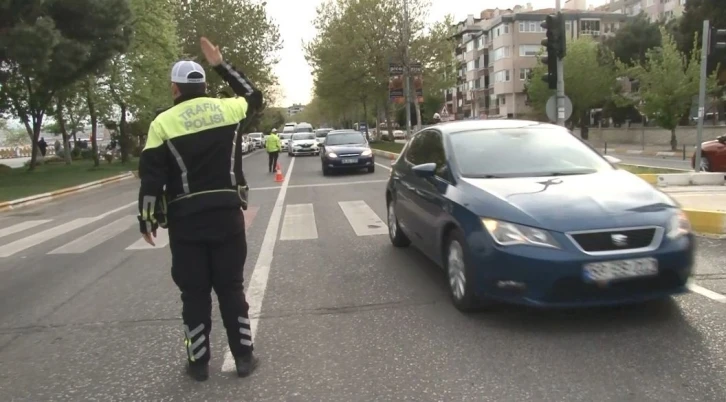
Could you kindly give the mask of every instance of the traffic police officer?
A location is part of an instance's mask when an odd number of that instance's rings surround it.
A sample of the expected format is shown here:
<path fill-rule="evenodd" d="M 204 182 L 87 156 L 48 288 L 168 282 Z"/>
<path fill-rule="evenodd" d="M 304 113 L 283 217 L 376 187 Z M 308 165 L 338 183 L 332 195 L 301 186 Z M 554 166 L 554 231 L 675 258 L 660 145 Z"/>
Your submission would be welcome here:
<path fill-rule="evenodd" d="M 142 237 L 153 246 L 158 226 L 168 227 L 172 260 L 172 278 L 180 290 L 183 306 L 184 338 L 188 360 L 187 373 L 200 382 L 209 377 L 211 314 L 211 289 L 217 294 L 223 321 L 238 375 L 244 377 L 251 374 L 259 360 L 254 356 L 248 307 L 243 288 L 243 269 L 247 252 L 244 218 L 241 209 L 246 209 L 248 189 L 242 170 L 242 152 L 238 129 L 242 119 L 262 106 L 262 95 L 243 74 L 224 61 L 218 47 L 202 37 L 201 47 L 207 61 L 230 86 L 238 97 L 221 99 L 206 96 L 206 78 L 204 68 L 192 61 L 181 61 L 172 66 L 171 77 L 174 106 L 159 113 L 150 125 L 147 141 L 139 162 L 140 191 L 139 196 L 139 219 Z"/>

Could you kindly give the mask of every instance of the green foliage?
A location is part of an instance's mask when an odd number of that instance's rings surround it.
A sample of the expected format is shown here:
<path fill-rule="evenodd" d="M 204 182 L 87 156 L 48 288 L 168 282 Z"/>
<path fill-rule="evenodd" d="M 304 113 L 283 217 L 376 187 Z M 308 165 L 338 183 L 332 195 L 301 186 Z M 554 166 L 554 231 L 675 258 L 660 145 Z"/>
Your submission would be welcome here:
<path fill-rule="evenodd" d="M 254 131 L 262 132 L 266 134 L 270 132 L 273 128 L 280 129 L 285 124 L 286 109 L 282 108 L 272 108 L 268 107 L 265 110 L 259 124 L 256 126 Z"/>
<path fill-rule="evenodd" d="M 692 51 L 689 58 L 679 50 L 674 40 L 665 28 L 661 28 L 662 46 L 647 52 L 646 61 L 643 65 L 634 65 L 623 72 L 640 81 L 640 89 L 637 99 L 638 108 L 645 115 L 656 122 L 661 127 L 672 131 L 671 146 L 675 150 L 677 146 L 675 130 L 680 120 L 687 114 L 694 97 L 698 94 L 700 75 L 700 50 Z M 715 88 L 715 75 L 707 81 L 707 89 L 711 90 Z"/>
<path fill-rule="evenodd" d="M 703 29 L 703 21 L 708 19 L 712 27 L 716 27 L 722 29 L 726 29 L 726 9 L 723 0 L 688 0 L 685 6 L 684 14 L 680 19 L 680 33 L 682 36 L 682 41 L 678 42 L 681 46 L 682 51 L 686 54 L 690 54 L 694 49 L 700 49 L 701 45 L 700 40 L 694 40 L 700 37 Z M 720 70 L 726 70 L 726 50 L 718 50 L 708 56 L 708 71 L 710 75 L 720 64 Z M 722 71 L 722 81 L 726 81 L 726 72 Z"/>
<path fill-rule="evenodd" d="M 576 125 L 585 123 L 583 117 L 590 109 L 603 106 L 615 94 L 616 77 L 612 52 L 599 46 L 597 42 L 586 36 L 567 43 L 567 55 L 564 59 L 564 69 L 565 93 L 571 100 L 573 104 L 573 111 L 571 122 Z M 526 90 L 531 105 L 537 115 L 546 116 L 545 107 L 548 99 L 555 91 L 548 89 L 547 85 L 541 78 L 546 72 L 546 66 L 538 62 L 527 83 Z"/>
<path fill-rule="evenodd" d="M 616 59 L 624 63 L 636 63 L 641 64 L 645 62 L 647 51 L 661 45 L 661 35 L 658 23 L 650 21 L 649 17 L 643 12 L 641 13 L 621 27 L 614 36 L 610 37 L 605 43 L 607 47 L 611 49 Z"/>

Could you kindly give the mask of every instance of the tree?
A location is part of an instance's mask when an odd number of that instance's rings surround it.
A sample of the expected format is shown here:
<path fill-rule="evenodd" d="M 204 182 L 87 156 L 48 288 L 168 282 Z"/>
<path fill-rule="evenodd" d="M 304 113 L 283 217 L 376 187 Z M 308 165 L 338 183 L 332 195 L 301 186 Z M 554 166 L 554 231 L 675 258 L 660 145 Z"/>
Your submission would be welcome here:
<path fill-rule="evenodd" d="M 110 100 L 118 109 L 120 118 L 117 125 L 122 162 L 128 162 L 131 145 L 131 139 L 127 131 L 129 113 L 142 120 L 149 120 L 153 117 L 155 109 L 171 104 L 171 94 L 169 88 L 169 68 L 179 58 L 180 50 L 174 11 L 169 5 L 169 0 L 130 0 L 130 6 L 133 17 L 131 24 L 134 34 L 127 52 L 115 56 L 108 65 L 106 80 L 101 85 L 107 85 Z"/>
<path fill-rule="evenodd" d="M 76 138 L 76 134 L 84 129 L 85 118 L 89 115 L 84 100 L 81 94 L 81 87 L 77 84 L 56 92 L 56 107 L 54 115 L 56 121 L 52 126 L 46 128 L 51 132 L 61 134 L 63 143 L 64 154 L 63 156 L 66 164 L 71 164 L 72 160 L 70 144 L 70 138 L 74 137 L 74 143 L 77 143 Z"/>
<path fill-rule="evenodd" d="M 33 150 L 29 169 L 35 169 L 37 142 L 45 114 L 54 108 L 53 99 L 56 93 L 84 77 L 96 71 L 114 55 L 123 52 L 128 45 L 131 33 L 129 29 L 130 11 L 126 0 L 78 0 L 71 2 L 63 0 L 27 0 L 1 3 L 0 58 L 0 106 L 5 108 L 22 121 L 31 140 Z"/>
<path fill-rule="evenodd" d="M 199 36 L 206 36 L 214 43 L 218 43 L 227 61 L 242 70 L 248 77 L 263 93 L 267 105 L 277 82 L 272 69 L 278 61 L 277 52 L 283 48 L 278 26 L 266 13 L 266 3 L 249 0 L 178 0 L 180 5 L 176 10 L 177 27 L 179 36 L 183 45 L 183 54 L 190 58 L 203 60 L 199 47 Z M 208 74 L 207 84 L 212 95 L 217 95 L 226 87 L 226 83 L 214 74 Z M 247 122 L 250 127 L 260 118 L 261 116 L 248 116 Z"/>
<path fill-rule="evenodd" d="M 690 54 L 695 49 L 699 49 L 701 44 L 696 38 L 700 37 L 703 29 L 703 21 L 707 19 L 710 21 L 710 26 L 722 29 L 726 29 L 726 9 L 722 0 L 688 0 L 685 6 L 684 14 L 680 19 L 680 32 L 684 41 L 680 43 L 682 51 L 686 54 Z M 710 75 L 720 64 L 721 75 L 719 75 L 721 82 L 726 82 L 726 50 L 717 50 L 708 57 L 708 71 Z"/>
<path fill-rule="evenodd" d="M 679 122 L 688 112 L 688 107 L 699 91 L 700 69 L 700 50 L 693 50 L 688 58 L 679 50 L 674 40 L 665 28 L 661 28 L 662 43 L 661 47 L 647 51 L 646 62 L 642 65 L 636 65 L 627 69 L 627 75 L 640 80 L 640 88 L 637 99 L 644 114 L 655 121 L 661 127 L 671 131 L 671 146 L 673 151 L 677 150 L 677 140 L 675 130 Z M 715 89 L 715 75 L 707 82 L 707 89 Z"/>
<path fill-rule="evenodd" d="M 636 63 L 641 64 L 645 62 L 647 51 L 661 45 L 661 35 L 658 23 L 652 22 L 643 11 L 633 19 L 630 20 L 615 33 L 615 35 L 607 39 L 605 43 L 612 51 L 616 59 L 624 63 Z"/>
<path fill-rule="evenodd" d="M 285 115 L 282 108 L 275 108 L 269 107 L 265 109 L 262 118 L 257 126 L 255 131 L 260 131 L 266 134 L 270 132 L 274 128 L 280 129 L 284 125 L 285 121 Z"/>
<path fill-rule="evenodd" d="M 615 94 L 616 78 L 612 52 L 598 45 L 600 44 L 587 36 L 583 36 L 567 44 L 567 55 L 564 59 L 564 75 L 566 95 L 571 99 L 573 106 L 573 112 L 571 122 L 573 126 L 580 126 L 582 139 L 587 139 L 587 127 L 589 110 L 593 108 L 602 106 Z M 544 116 L 546 101 L 554 93 L 541 78 L 546 72 L 546 67 L 540 62 L 533 70 L 527 83 L 526 90 L 529 101 L 536 113 Z"/>

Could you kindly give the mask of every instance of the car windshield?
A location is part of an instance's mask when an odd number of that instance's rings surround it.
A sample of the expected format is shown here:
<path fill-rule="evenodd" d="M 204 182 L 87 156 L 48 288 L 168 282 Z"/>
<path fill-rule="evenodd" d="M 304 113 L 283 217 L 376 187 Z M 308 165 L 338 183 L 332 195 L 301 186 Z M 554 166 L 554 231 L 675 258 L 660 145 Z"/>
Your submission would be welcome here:
<path fill-rule="evenodd" d="M 248 135 L 250 136 L 248 137 L 255 138 L 259 138 L 263 135 L 256 133 L 252 133 Z"/>
<path fill-rule="evenodd" d="M 332 133 L 327 136 L 326 141 L 326 145 L 337 145 L 360 144 L 365 144 L 366 141 L 362 134 L 357 132 L 350 132 L 348 133 Z"/>
<path fill-rule="evenodd" d="M 317 130 L 316 133 L 316 137 L 320 138 L 324 138 L 328 135 L 327 134 L 331 132 L 333 130 Z"/>
<path fill-rule="evenodd" d="M 594 151 L 576 138 L 565 129 L 544 127 L 514 128 L 477 130 L 456 133 L 449 135 L 455 160 L 463 177 L 482 178 L 549 176 L 585 174 L 614 169 L 611 165 Z"/>
<path fill-rule="evenodd" d="M 312 133 L 297 133 L 293 135 L 292 138 L 293 141 L 298 140 L 310 140 L 315 139 L 315 135 Z"/>
<path fill-rule="evenodd" d="M 289 140 L 292 136 L 292 134 L 290 133 L 282 133 L 284 134 L 280 134 L 279 137 L 282 140 Z"/>

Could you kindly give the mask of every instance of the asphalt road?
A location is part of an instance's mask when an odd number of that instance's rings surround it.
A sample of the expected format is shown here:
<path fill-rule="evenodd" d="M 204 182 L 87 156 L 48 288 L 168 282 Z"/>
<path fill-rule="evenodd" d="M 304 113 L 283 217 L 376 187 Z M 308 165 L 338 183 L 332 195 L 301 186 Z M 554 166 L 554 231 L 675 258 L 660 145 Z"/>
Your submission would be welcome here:
<path fill-rule="evenodd" d="M 134 179 L 53 202 L 0 214 L 0 401 L 132 400 L 137 401 L 539 401 L 726 401 L 726 305 L 704 289 L 726 294 L 726 241 L 700 239 L 696 283 L 704 288 L 666 302 L 628 308 L 549 312 L 510 307 L 469 315 L 458 313 L 447 300 L 445 276 L 414 249 L 393 249 L 385 233 L 384 185 L 387 178 L 386 161 L 375 172 L 322 177 L 317 157 L 281 157 L 287 181 L 278 184 L 266 170 L 266 156 L 258 152 L 245 158 L 245 171 L 253 191 L 247 217 L 249 251 L 246 274 L 257 352 L 263 364 L 249 379 L 239 379 L 225 369 L 225 341 L 217 309 L 212 333 L 212 376 L 207 383 L 195 383 L 185 377 L 179 293 L 170 279 L 169 248 L 143 249 L 134 246 L 139 239 L 134 216 L 138 182 Z"/>

